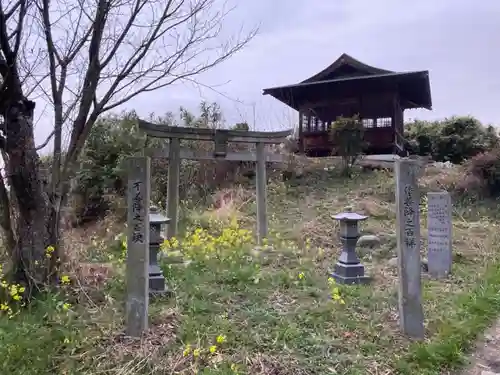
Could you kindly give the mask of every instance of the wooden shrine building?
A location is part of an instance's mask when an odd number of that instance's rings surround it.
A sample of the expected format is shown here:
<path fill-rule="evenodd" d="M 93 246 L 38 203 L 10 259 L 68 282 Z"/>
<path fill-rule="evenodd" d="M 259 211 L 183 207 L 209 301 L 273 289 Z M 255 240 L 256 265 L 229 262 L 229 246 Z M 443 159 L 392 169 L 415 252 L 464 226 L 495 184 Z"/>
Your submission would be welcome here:
<path fill-rule="evenodd" d="M 431 110 L 432 104 L 428 71 L 396 72 L 380 69 L 365 64 L 344 53 L 335 62 L 319 73 L 297 84 L 265 89 L 263 95 L 270 95 L 299 112 L 299 152 L 311 156 L 322 156 L 335 155 L 335 140 L 330 139 L 328 132 L 330 125 L 339 116 L 348 117 L 359 115 L 365 128 L 364 137 L 366 154 L 404 154 L 404 109 L 423 108 Z"/>

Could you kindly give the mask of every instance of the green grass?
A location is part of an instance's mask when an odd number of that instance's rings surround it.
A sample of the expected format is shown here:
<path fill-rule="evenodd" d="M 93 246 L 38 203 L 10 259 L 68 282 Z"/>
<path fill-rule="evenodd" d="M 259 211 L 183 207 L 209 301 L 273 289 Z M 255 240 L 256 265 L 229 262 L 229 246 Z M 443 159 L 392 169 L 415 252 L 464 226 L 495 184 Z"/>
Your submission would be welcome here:
<path fill-rule="evenodd" d="M 454 248 L 457 255 L 452 276 L 447 280 L 435 281 L 423 276 L 423 296 L 426 321 L 426 342 L 412 343 L 400 334 L 397 319 L 397 274 L 386 261 L 395 255 L 392 177 L 384 173 L 364 174 L 347 182 L 323 170 L 310 172 L 307 180 L 288 184 L 274 183 L 269 186 L 269 207 L 272 250 L 257 250 L 249 243 L 212 252 L 207 241 L 195 246 L 191 236 L 186 240 L 185 263 L 170 264 L 166 259 L 161 265 L 174 297 L 153 300 L 150 307 L 151 331 L 141 343 L 122 337 L 124 288 L 120 271 L 110 280 L 97 307 L 89 307 L 85 299 L 69 313 L 56 310 L 57 300 L 50 296 L 13 319 L 0 318 L 0 356 L 5 373 L 14 374 L 254 374 L 366 374 L 370 373 L 431 375 L 462 365 L 477 336 L 500 314 L 500 264 L 495 223 L 476 206 L 473 211 L 461 210 L 454 226 Z M 379 234 L 383 240 L 380 249 L 365 253 L 363 261 L 375 281 L 369 286 L 337 286 L 345 305 L 332 300 L 327 272 L 338 256 L 338 241 L 335 235 L 335 224 L 330 216 L 348 206 L 371 215 L 362 230 Z M 250 201 L 226 209 L 226 218 L 240 216 L 243 227 L 252 228 L 255 205 Z M 214 215 L 199 210 L 182 224 L 188 229 L 203 224 L 216 238 L 220 233 L 220 223 L 214 226 L 207 217 Z M 203 350 L 199 358 L 182 355 L 187 346 Z M 217 344 L 217 353 L 210 354 L 207 348 Z M 92 258 L 100 259 L 99 251 L 93 248 Z M 226 337 L 223 344 L 216 343 L 219 335 Z M 114 247 L 114 259 L 122 253 Z M 116 264 L 117 271 L 124 266 Z"/>
<path fill-rule="evenodd" d="M 423 374 L 441 374 L 440 369 L 447 368 L 456 368 L 464 364 L 465 354 L 471 349 L 478 334 L 482 332 L 497 318 L 500 313 L 500 262 L 495 261 L 486 271 L 482 279 L 473 289 L 470 293 L 464 293 L 455 298 L 453 302 L 454 310 L 449 318 L 443 322 L 436 334 L 430 343 L 413 345 L 405 358 L 405 362 L 399 362 L 396 366 L 402 374 L 412 374 L 416 371 Z"/>

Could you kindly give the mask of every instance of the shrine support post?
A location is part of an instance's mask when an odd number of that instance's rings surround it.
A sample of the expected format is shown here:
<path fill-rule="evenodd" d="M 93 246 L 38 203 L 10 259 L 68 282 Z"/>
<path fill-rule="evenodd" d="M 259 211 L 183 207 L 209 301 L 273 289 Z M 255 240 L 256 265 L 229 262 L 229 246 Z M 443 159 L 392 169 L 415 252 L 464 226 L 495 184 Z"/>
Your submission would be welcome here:
<path fill-rule="evenodd" d="M 181 162 L 180 153 L 180 138 L 170 138 L 169 154 L 167 193 L 167 215 L 170 221 L 167 225 L 167 239 L 171 239 L 177 235 L 178 223 L 179 192 L 180 178 L 180 166 Z"/>
<path fill-rule="evenodd" d="M 257 223 L 258 243 L 261 245 L 268 232 L 267 214 L 267 179 L 266 172 L 265 147 L 264 143 L 256 143 L 256 190 L 257 212 Z"/>

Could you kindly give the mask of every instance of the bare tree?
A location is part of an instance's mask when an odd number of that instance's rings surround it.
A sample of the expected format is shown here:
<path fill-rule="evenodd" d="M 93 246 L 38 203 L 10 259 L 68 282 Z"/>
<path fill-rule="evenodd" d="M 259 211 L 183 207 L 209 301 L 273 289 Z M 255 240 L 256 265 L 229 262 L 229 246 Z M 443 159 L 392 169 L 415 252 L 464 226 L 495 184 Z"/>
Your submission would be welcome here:
<path fill-rule="evenodd" d="M 193 80 L 196 76 L 229 58 L 251 40 L 257 31 L 228 35 L 223 27 L 230 10 L 220 0 L 0 0 L 0 115 L 4 137 L 0 145 L 4 155 L 8 183 L 13 193 L 10 200 L 4 180 L 0 178 L 0 224 L 7 237 L 17 280 L 33 288 L 55 272 L 55 259 L 63 256 L 59 227 L 61 211 L 66 202 L 70 180 L 75 169 L 78 156 L 93 125 L 101 114 L 123 104 L 142 93 L 159 89 L 184 79 Z M 39 146 L 35 146 L 33 121 L 35 101 L 49 101 L 53 109 L 53 129 L 48 139 Z M 45 188 L 41 176 L 39 150 L 53 140 L 53 159 L 49 186 Z M 37 268 L 48 246 L 55 247 L 54 260 L 48 267 Z"/>

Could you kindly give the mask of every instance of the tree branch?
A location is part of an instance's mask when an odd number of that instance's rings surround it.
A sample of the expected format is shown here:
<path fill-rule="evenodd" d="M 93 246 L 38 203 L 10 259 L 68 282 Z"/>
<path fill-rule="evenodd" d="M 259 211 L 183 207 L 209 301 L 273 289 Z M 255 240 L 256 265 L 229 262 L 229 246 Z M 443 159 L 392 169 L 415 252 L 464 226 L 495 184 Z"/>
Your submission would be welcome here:
<path fill-rule="evenodd" d="M 7 19 L 0 1 L 0 50 L 4 58 L 4 67 L 2 75 L 4 81 L 10 87 L 10 94 L 14 96 L 13 100 L 20 100 L 22 97 L 22 91 L 17 69 L 16 56 L 10 46 L 9 43 L 7 28 Z"/>
<path fill-rule="evenodd" d="M 71 137 L 70 143 L 66 157 L 63 174 L 66 174 L 69 165 L 73 163 L 79 151 L 78 145 L 81 143 L 80 137 L 87 121 L 87 117 L 97 90 L 101 68 L 99 58 L 99 51 L 108 14 L 107 15 L 109 5 L 107 0 L 99 0 L 93 25 L 93 30 L 89 48 L 89 62 L 85 76 L 80 104 L 77 117 L 74 122 Z"/>
<path fill-rule="evenodd" d="M 134 8 L 130 17 L 126 25 L 121 33 L 117 39 L 113 47 L 109 53 L 107 57 L 103 58 L 101 65 L 102 69 L 108 65 L 119 49 L 135 21 L 141 10 L 147 3 L 140 0 L 136 0 Z M 173 0 L 169 0 L 166 7 L 169 8 Z"/>
<path fill-rule="evenodd" d="M 24 1 L 25 0 L 18 0 L 12 7 L 9 11 L 8 9 L 5 13 L 5 17 L 7 21 L 16 11 L 21 5 Z"/>
<path fill-rule="evenodd" d="M 55 133 L 55 130 L 53 130 L 42 144 L 36 147 L 35 150 L 38 151 L 46 147 L 50 140 L 51 140 Z"/>

